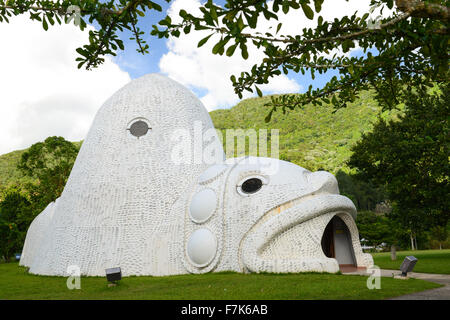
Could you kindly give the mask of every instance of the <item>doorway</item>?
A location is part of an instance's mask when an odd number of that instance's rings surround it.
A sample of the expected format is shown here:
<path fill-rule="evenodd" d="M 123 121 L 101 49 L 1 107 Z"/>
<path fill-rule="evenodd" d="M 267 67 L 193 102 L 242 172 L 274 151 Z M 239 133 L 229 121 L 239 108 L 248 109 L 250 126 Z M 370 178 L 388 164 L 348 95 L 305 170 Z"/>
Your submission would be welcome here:
<path fill-rule="evenodd" d="M 345 267 L 356 266 L 356 261 L 352 244 L 350 231 L 343 220 L 337 216 L 334 216 L 330 221 L 326 227 L 321 241 L 322 247 L 323 252 L 327 257 L 336 259 L 340 267 Z"/>

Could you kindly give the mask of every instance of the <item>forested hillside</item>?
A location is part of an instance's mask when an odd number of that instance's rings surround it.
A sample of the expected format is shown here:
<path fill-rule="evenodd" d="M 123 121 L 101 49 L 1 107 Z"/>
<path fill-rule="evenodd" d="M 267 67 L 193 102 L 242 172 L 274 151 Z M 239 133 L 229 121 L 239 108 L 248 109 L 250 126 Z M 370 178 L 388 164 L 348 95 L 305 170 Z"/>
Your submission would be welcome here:
<path fill-rule="evenodd" d="M 370 92 L 361 92 L 360 98 L 354 103 L 342 109 L 336 110 L 330 105 L 316 106 L 308 105 L 301 109 L 286 112 L 278 111 L 273 114 L 269 124 L 264 120 L 270 109 L 263 106 L 271 97 L 253 98 L 244 100 L 231 109 L 215 110 L 210 113 L 216 128 L 221 130 L 225 138 L 224 129 L 252 128 L 257 129 L 279 129 L 280 158 L 297 164 L 310 170 L 324 169 L 335 174 L 339 171 L 349 172 L 346 162 L 351 154 L 350 148 L 358 141 L 362 132 L 367 132 L 371 129 L 381 110 Z M 393 116 L 386 112 L 381 117 L 388 117 Z"/>
<path fill-rule="evenodd" d="M 29 149 L 25 149 L 23 150 L 17 150 L 6 154 L 0 155 L 0 192 L 9 186 L 14 185 L 23 185 L 28 182 L 33 182 L 29 177 L 23 175 L 17 168 L 17 164 L 18 164 L 23 153 Z M 77 147 L 81 147 L 81 141 L 79 142 L 73 142 Z"/>
<path fill-rule="evenodd" d="M 0 156 L 0 191 L 4 189 L 8 186 L 14 184 L 22 184 L 29 181 L 29 179 L 23 176 L 17 168 L 17 165 L 19 161 L 21 156 L 26 150 L 17 150 Z"/>

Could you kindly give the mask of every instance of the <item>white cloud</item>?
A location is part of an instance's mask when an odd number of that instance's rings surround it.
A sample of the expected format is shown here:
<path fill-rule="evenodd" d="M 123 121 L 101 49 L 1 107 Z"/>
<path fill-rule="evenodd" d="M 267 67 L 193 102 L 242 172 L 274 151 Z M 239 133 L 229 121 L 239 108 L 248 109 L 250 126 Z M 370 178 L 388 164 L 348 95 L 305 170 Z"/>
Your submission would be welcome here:
<path fill-rule="evenodd" d="M 201 99 L 205 106 L 210 110 L 220 107 L 227 107 L 236 103 L 240 98 L 235 94 L 231 85 L 230 76 L 241 72 L 248 69 L 263 58 L 263 52 L 253 48 L 249 49 L 249 60 L 242 60 L 239 49 L 237 49 L 234 55 L 230 57 L 215 55 L 211 53 L 212 47 L 217 41 L 214 37 L 205 45 L 201 48 L 197 48 L 198 41 L 209 34 L 206 32 L 193 32 L 187 36 L 179 38 L 170 38 L 167 43 L 169 52 L 162 57 L 159 65 L 162 72 L 185 85 L 194 88 L 205 90 L 206 94 Z M 273 80 L 269 85 L 261 86 L 265 93 L 278 93 L 295 92 L 300 90 L 300 85 L 294 80 L 283 75 Z M 168 13 L 172 16 L 172 20 L 179 15 L 178 13 L 182 7 L 189 12 L 198 12 L 198 8 L 200 3 L 198 0 L 175 0 L 169 9 Z M 251 96 L 247 92 L 245 96 Z"/>
<path fill-rule="evenodd" d="M 2 41 L 2 49 L 0 53 L 0 154 L 27 147 L 50 136 L 57 135 L 72 141 L 84 139 L 95 114 L 104 101 L 118 89 L 130 80 L 129 74 L 121 70 L 109 57 L 102 66 L 92 71 L 77 68 L 75 48 L 87 43 L 88 29 L 83 32 L 72 25 L 52 26 L 47 32 L 36 22 L 24 17 L 15 17 L 10 19 L 10 24 L 0 23 L 0 37 Z"/>
<path fill-rule="evenodd" d="M 263 52 L 252 45 L 249 45 L 249 60 L 241 59 L 239 47 L 232 57 L 213 55 L 211 51 L 219 36 L 213 36 L 202 48 L 197 48 L 198 42 L 210 33 L 205 31 L 196 31 L 180 38 L 169 38 L 167 44 L 169 52 L 162 56 L 159 65 L 161 72 L 189 87 L 201 90 L 206 92 L 201 99 L 209 110 L 221 107 L 228 107 L 239 101 L 238 96 L 234 93 L 230 79 L 231 74 L 238 75 L 243 71 L 249 71 L 254 64 L 260 63 L 264 56 Z M 278 22 L 282 22 L 283 24 L 279 34 L 295 34 L 304 28 L 313 27 L 317 24 L 316 20 L 308 20 L 301 10 L 292 10 L 286 15 L 279 12 L 279 21 L 272 20 L 271 22 L 260 20 L 257 31 L 264 33 L 270 27 L 275 30 Z M 345 15 L 352 15 L 356 10 L 361 17 L 369 8 L 370 1 L 354 0 L 347 1 L 343 0 L 334 0 L 332 1 L 325 1 L 320 15 L 326 20 L 331 21 L 335 18 L 339 18 Z M 284 75 L 271 79 L 269 84 L 261 87 L 265 94 L 299 92 L 302 88 L 300 84 Z M 178 14 L 180 10 L 184 9 L 188 12 L 199 15 L 200 0 L 175 0 L 171 5 L 168 12 L 174 22 L 180 21 Z M 246 92 L 244 97 L 249 97 L 250 93 Z M 329 56 L 338 51 L 337 47 Z M 385 10 L 384 17 L 389 13 Z M 372 16 L 377 17 L 376 12 Z"/>

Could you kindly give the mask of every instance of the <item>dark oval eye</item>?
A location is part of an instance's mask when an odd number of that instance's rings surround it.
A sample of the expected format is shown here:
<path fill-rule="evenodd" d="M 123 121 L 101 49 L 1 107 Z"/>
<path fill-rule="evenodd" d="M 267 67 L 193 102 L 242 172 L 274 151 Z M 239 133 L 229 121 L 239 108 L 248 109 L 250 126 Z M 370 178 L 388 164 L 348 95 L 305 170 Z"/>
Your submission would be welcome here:
<path fill-rule="evenodd" d="M 134 136 L 138 137 L 138 138 L 147 134 L 149 127 L 147 123 L 141 120 L 134 122 L 130 127 L 129 129 L 131 134 Z"/>
<path fill-rule="evenodd" d="M 257 192 L 262 187 L 263 183 L 261 179 L 257 178 L 251 178 L 242 183 L 242 184 L 241 188 L 243 192 L 249 194 Z"/>

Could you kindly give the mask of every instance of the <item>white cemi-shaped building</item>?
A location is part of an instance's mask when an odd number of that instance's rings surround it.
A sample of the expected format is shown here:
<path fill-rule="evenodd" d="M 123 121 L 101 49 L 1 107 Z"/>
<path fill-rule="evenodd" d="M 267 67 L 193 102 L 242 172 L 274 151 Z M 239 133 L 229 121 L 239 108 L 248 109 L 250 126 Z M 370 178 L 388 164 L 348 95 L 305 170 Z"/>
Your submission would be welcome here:
<path fill-rule="evenodd" d="M 339 194 L 337 182 L 333 175 L 323 171 L 311 172 L 294 164 L 276 159 L 249 157 L 225 160 L 221 144 L 208 113 L 200 101 L 188 90 L 173 80 L 158 74 L 151 74 L 132 81 L 112 96 L 100 109 L 82 146 L 62 195 L 35 218 L 28 231 L 20 263 L 33 274 L 66 276 L 75 265 L 83 275 L 104 276 L 106 268 L 121 267 L 123 275 L 167 275 L 224 271 L 251 272 L 338 272 L 340 264 L 367 267 L 373 264 L 371 256 L 362 252 L 355 222 L 356 210 L 352 202 Z"/>

